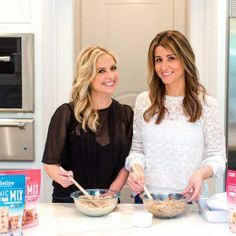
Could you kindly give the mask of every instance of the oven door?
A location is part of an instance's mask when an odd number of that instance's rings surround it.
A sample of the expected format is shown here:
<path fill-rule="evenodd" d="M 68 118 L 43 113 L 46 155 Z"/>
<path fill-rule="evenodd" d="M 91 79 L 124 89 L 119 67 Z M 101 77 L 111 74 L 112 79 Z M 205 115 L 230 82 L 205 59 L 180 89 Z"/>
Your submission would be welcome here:
<path fill-rule="evenodd" d="M 33 92 L 33 34 L 0 34 L 0 112 L 33 112 L 34 109 Z"/>
<path fill-rule="evenodd" d="M 0 119 L 0 161 L 34 161 L 34 119 Z"/>

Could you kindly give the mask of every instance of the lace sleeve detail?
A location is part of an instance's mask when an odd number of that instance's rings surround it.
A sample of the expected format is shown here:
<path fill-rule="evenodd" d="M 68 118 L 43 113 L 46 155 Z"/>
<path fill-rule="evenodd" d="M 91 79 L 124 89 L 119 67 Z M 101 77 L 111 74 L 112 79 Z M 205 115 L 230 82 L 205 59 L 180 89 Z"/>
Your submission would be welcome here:
<path fill-rule="evenodd" d="M 130 170 L 133 164 L 139 164 L 144 167 L 144 153 L 142 139 L 142 132 L 143 114 L 147 106 L 147 104 L 149 100 L 148 96 L 148 92 L 142 92 L 137 98 L 135 104 L 134 112 L 133 131 L 133 135 L 131 149 L 129 155 L 126 159 L 126 170 Z"/>
<path fill-rule="evenodd" d="M 204 132 L 204 156 L 205 158 L 202 163 L 202 166 L 207 165 L 211 166 L 213 170 L 214 176 L 219 176 L 223 174 L 225 170 L 226 156 L 225 143 L 225 139 L 223 131 L 220 120 L 219 111 L 218 105 L 216 101 L 217 100 L 212 97 L 208 96 L 206 98 L 206 103 L 203 104 L 203 118 L 204 126 L 203 124 Z"/>

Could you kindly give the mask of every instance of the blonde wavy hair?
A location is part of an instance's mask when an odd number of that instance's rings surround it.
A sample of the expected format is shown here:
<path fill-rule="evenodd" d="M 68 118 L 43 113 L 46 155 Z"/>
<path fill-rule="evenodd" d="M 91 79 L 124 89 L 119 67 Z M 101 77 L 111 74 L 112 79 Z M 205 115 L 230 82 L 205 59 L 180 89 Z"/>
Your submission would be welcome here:
<path fill-rule="evenodd" d="M 155 70 L 155 51 L 156 47 L 161 46 L 172 51 L 176 56 L 183 66 L 185 73 L 185 95 L 183 101 L 183 108 L 185 115 L 189 117 L 189 122 L 194 122 L 202 116 L 202 110 L 201 97 L 204 99 L 206 91 L 204 87 L 199 83 L 198 72 L 195 63 L 195 56 L 193 51 L 189 42 L 184 35 L 177 31 L 171 30 L 167 31 L 164 31 L 156 35 L 156 36 L 152 41 L 149 47 L 148 56 L 148 75 L 149 95 L 151 104 L 144 113 L 143 117 L 145 121 L 149 121 L 155 114 L 158 114 L 155 124 L 159 124 L 164 118 L 165 112 L 168 112 L 164 104 L 165 94 L 166 94 L 165 85 L 157 74 Z"/>
<path fill-rule="evenodd" d="M 71 97 L 74 104 L 74 114 L 78 122 L 82 123 L 82 127 L 86 132 L 86 128 L 90 128 L 92 131 L 96 132 L 99 124 L 98 119 L 99 119 L 97 110 L 93 109 L 91 94 L 91 89 L 90 85 L 96 76 L 97 71 L 96 70 L 96 63 L 99 57 L 105 54 L 110 55 L 114 60 L 117 64 L 117 59 L 115 54 L 111 51 L 109 49 L 98 46 L 90 46 L 81 51 L 77 58 L 76 62 L 76 66 Z"/>

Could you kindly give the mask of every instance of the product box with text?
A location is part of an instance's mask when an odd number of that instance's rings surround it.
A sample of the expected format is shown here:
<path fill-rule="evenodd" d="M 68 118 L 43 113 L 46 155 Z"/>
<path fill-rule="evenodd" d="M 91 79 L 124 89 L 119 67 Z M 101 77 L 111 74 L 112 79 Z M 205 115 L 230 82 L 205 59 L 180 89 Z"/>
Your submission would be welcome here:
<path fill-rule="evenodd" d="M 21 174 L 25 175 L 26 181 L 26 187 L 25 196 L 26 202 L 23 216 L 22 223 L 23 228 L 31 227 L 37 225 L 38 223 L 39 218 L 38 214 L 37 205 L 39 198 L 40 194 L 41 178 L 41 170 L 39 169 L 26 169 L 24 170 L 4 170 L 0 171 L 0 174 L 7 174 L 5 175 L 12 174 L 17 174 L 21 175 Z"/>
<path fill-rule="evenodd" d="M 25 203 L 25 186 L 26 188 L 25 179 L 25 175 L 0 175 L 0 236 L 22 236 L 22 220 Z"/>

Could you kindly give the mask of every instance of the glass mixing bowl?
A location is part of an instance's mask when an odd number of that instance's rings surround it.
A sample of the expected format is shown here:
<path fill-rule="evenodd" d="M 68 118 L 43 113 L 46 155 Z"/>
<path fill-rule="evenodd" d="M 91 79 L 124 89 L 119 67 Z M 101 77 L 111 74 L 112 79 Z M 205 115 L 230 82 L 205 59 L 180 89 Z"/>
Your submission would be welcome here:
<path fill-rule="evenodd" d="M 179 215 L 183 213 L 187 208 L 187 200 L 182 194 L 173 192 L 161 192 L 157 193 L 150 193 L 153 198 L 153 200 L 149 199 L 145 193 L 142 198 L 144 205 L 145 208 L 151 213 L 155 216 L 161 218 L 171 218 Z"/>
<path fill-rule="evenodd" d="M 76 191 L 72 193 L 71 192 L 71 196 L 74 200 L 76 208 L 81 212 L 86 215 L 91 216 L 102 216 L 107 214 L 111 212 L 116 206 L 118 202 L 118 199 L 120 195 L 119 193 L 113 193 L 112 196 L 109 194 L 111 191 L 107 189 L 86 189 L 86 190 L 92 197 L 92 199 L 90 199 L 84 195 L 81 191 Z"/>

